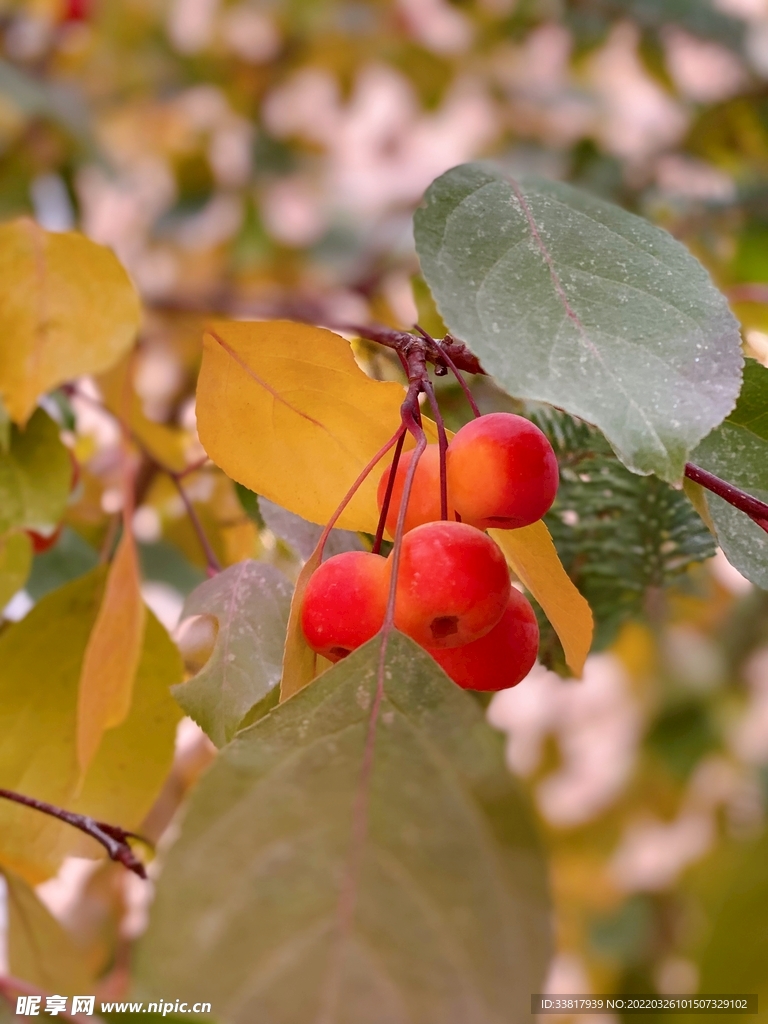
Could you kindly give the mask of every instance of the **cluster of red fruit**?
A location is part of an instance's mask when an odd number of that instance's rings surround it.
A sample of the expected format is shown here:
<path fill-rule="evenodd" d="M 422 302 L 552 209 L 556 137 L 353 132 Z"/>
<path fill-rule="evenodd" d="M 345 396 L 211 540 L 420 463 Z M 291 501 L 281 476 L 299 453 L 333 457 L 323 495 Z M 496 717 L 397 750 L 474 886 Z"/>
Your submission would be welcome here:
<path fill-rule="evenodd" d="M 440 521 L 440 455 L 438 445 L 428 445 L 417 465 L 406 511 L 395 598 L 394 625 L 426 649 L 460 687 L 493 691 L 513 686 L 528 674 L 536 659 L 539 636 L 535 614 L 527 599 L 512 586 L 505 558 L 496 543 L 483 531 L 489 528 L 513 529 L 532 524 L 543 516 L 554 500 L 558 483 L 558 465 L 550 442 L 536 426 L 518 415 L 495 413 L 477 418 L 457 432 L 447 449 L 446 466 L 449 520 Z M 392 559 L 368 552 L 347 552 L 326 560 L 310 578 L 302 609 L 302 629 L 312 650 L 335 662 L 374 636 L 383 624 L 389 592 Z M 397 467 L 385 526 L 394 535 L 411 453 L 404 454 Z M 378 492 L 380 510 L 384 505 L 391 469 L 384 471 Z"/>

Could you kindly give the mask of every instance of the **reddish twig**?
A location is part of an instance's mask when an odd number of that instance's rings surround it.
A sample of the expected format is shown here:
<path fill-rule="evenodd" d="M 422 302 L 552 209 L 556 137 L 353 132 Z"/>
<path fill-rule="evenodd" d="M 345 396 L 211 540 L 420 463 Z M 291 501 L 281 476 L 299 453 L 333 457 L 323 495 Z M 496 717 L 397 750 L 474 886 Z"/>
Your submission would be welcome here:
<path fill-rule="evenodd" d="M 459 370 L 475 374 L 485 373 L 478 359 L 464 343 L 447 334 L 440 344 L 424 332 L 420 338 L 413 334 L 379 325 L 346 325 L 339 325 L 337 329 L 356 334 L 360 337 L 388 347 L 408 358 L 413 348 L 419 348 L 423 352 L 425 360 L 442 369 L 442 373 L 449 366 L 448 357 Z"/>
<path fill-rule="evenodd" d="M 385 527 L 395 483 L 396 474 L 405 439 L 405 429 L 401 429 L 399 438 L 394 452 L 385 493 L 381 508 L 377 530 L 372 548 L 374 554 L 380 553 Z"/>
<path fill-rule="evenodd" d="M 128 838 L 134 838 L 147 845 L 152 846 L 145 838 L 120 827 L 97 821 L 89 816 L 72 812 L 43 801 L 0 787 L 0 798 L 22 805 L 53 817 L 85 833 L 102 845 L 111 860 L 118 862 L 142 878 L 146 878 L 145 866 L 135 855 L 128 842 Z"/>
<path fill-rule="evenodd" d="M 435 421 L 438 435 L 439 459 L 439 472 L 441 515 L 442 520 L 448 520 L 447 477 L 447 467 L 446 462 L 448 443 L 444 422 L 441 414 L 432 383 L 428 380 L 423 383 L 423 387 L 429 401 Z"/>
<path fill-rule="evenodd" d="M 685 467 L 685 476 L 704 487 L 744 513 L 758 525 L 768 533 L 768 504 L 750 495 L 739 488 L 725 481 L 711 473 L 691 463 L 687 463 Z"/>

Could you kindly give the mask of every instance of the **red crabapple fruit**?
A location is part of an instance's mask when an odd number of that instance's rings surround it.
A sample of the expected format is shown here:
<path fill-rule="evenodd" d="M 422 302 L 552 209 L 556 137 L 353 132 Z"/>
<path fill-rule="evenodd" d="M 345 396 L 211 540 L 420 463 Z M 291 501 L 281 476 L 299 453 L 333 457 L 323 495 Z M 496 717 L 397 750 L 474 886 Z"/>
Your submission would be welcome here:
<path fill-rule="evenodd" d="M 515 686 L 527 675 L 535 663 L 539 642 L 539 631 L 534 611 L 527 599 L 513 587 L 507 607 L 498 623 L 484 636 L 463 646 L 446 649 L 428 648 L 429 652 L 450 678 L 462 688 L 485 691 L 497 691 Z"/>
<path fill-rule="evenodd" d="M 448 485 L 452 502 L 463 521 L 482 529 L 493 528 L 511 529 L 527 526 L 537 521 L 548 511 L 556 495 L 559 477 L 557 460 L 551 445 L 542 431 L 523 417 L 503 412 L 484 415 L 468 423 L 458 431 L 448 447 L 447 456 Z"/>
<path fill-rule="evenodd" d="M 301 623 L 305 637 L 311 649 L 335 663 L 373 637 L 383 625 L 389 589 L 390 565 L 383 556 L 361 551 L 352 551 L 335 555 L 320 565 L 310 578 L 302 604 Z"/>
<path fill-rule="evenodd" d="M 466 524 L 440 521 L 419 526 L 403 536 L 396 591 L 395 626 L 423 646 L 441 648 L 458 646 L 477 639 L 490 631 L 499 620 L 508 602 L 511 586 L 508 568 L 501 550 L 487 535 Z"/>
<path fill-rule="evenodd" d="M 404 532 L 408 532 L 418 526 L 441 519 L 440 488 L 440 464 L 439 445 L 433 444 L 426 447 L 419 459 L 405 516 Z M 387 533 L 391 537 L 395 536 L 398 515 L 402 499 L 406 473 L 413 457 L 413 450 L 402 453 L 398 463 L 394 484 L 385 524 Z M 391 471 L 391 465 L 385 469 L 378 486 L 377 496 L 379 512 L 382 508 Z"/>

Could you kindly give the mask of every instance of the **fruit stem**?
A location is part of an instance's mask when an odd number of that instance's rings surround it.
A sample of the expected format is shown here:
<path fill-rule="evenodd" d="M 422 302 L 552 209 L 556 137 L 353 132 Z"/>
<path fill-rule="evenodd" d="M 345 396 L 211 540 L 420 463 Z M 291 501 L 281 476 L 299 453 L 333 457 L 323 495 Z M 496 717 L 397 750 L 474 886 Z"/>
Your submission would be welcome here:
<path fill-rule="evenodd" d="M 28 807 L 58 819 L 83 832 L 101 844 L 111 860 L 118 862 L 141 878 L 146 880 L 146 874 L 144 866 L 134 853 L 127 841 L 129 837 L 135 838 L 148 846 L 152 846 L 147 840 L 136 834 L 120 827 L 97 821 L 88 816 L 72 812 L 40 800 L 9 790 L 0 788 L 0 798 Z"/>
<path fill-rule="evenodd" d="M 414 329 L 420 333 L 424 340 L 436 347 L 441 354 L 444 364 L 450 368 L 462 389 L 475 417 L 479 417 L 481 413 L 473 397 L 470 389 L 451 355 L 448 350 L 449 346 L 459 344 L 464 347 L 463 343 L 457 342 L 449 333 L 441 342 L 431 337 L 419 324 L 415 324 Z"/>
<path fill-rule="evenodd" d="M 406 429 L 403 424 L 393 456 L 386 490 L 381 510 L 375 538 L 372 549 L 372 553 L 376 554 L 380 553 L 384 530 L 393 492 L 396 474 L 405 439 Z"/>
<path fill-rule="evenodd" d="M 444 422 L 431 381 L 427 380 L 423 382 L 423 387 L 430 404 L 436 424 L 438 436 L 440 479 L 440 489 L 441 519 L 445 521 L 448 517 L 447 480 L 446 456 L 448 443 Z"/>
<path fill-rule="evenodd" d="M 768 504 L 752 496 L 746 492 L 696 465 L 691 463 L 686 463 L 684 472 L 685 476 L 718 496 L 750 517 L 755 523 L 768 532 Z"/>

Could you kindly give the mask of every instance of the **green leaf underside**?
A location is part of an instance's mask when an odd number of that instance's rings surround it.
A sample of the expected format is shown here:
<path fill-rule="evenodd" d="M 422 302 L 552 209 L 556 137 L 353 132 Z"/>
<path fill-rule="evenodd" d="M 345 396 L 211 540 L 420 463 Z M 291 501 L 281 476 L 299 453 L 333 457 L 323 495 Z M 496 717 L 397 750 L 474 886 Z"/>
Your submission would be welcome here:
<path fill-rule="evenodd" d="M 638 474 L 654 473 L 671 482 L 679 481 L 690 450 L 731 411 L 739 391 L 742 361 L 738 324 L 702 266 L 669 234 L 636 216 L 564 184 L 529 178 L 518 183 L 490 164 L 466 164 L 449 171 L 433 183 L 415 217 L 416 243 L 423 271 L 448 327 L 477 353 L 485 367 L 513 396 L 550 403 L 599 427 L 627 467 Z"/>
<path fill-rule="evenodd" d="M 10 433 L 10 446 L 7 453 L 0 452 L 0 534 L 16 527 L 31 528 L 57 524 L 63 515 L 71 484 L 72 466 L 66 447 L 60 442 L 58 427 L 42 409 L 38 409 L 23 430 L 13 426 Z"/>
<path fill-rule="evenodd" d="M 724 423 L 710 434 L 693 453 L 691 461 L 763 501 L 768 503 L 768 369 L 753 360 L 746 360 L 743 388 L 736 408 Z M 706 492 L 706 500 L 717 532 L 718 540 L 728 560 L 745 576 L 758 586 L 768 590 L 768 533 L 741 512 L 711 492 Z"/>
<path fill-rule="evenodd" d="M 323 526 L 312 523 L 264 498 L 259 496 L 258 504 L 264 523 L 273 533 L 287 544 L 305 561 L 309 558 L 315 549 L 324 530 Z M 358 534 L 352 531 L 333 529 L 328 536 L 324 551 L 324 559 L 349 550 L 365 550 Z"/>
<path fill-rule="evenodd" d="M 673 585 L 693 563 L 712 557 L 716 551 L 712 536 L 684 495 L 655 477 L 640 477 L 628 471 L 617 459 L 600 433 L 585 423 L 545 406 L 530 410 L 531 417 L 552 442 L 560 465 L 560 484 L 555 503 L 545 519 L 566 570 L 590 604 L 596 623 L 595 647 L 600 650 L 612 641 L 620 625 L 628 619 L 642 616 L 648 589 Z M 550 625 L 542 621 L 542 650 L 545 656 L 552 641 Z"/>
<path fill-rule="evenodd" d="M 454 686 L 423 650 L 397 632 L 388 639 L 369 785 L 360 787 L 369 725 L 374 715 L 381 637 L 371 641 L 233 740 L 199 784 L 159 882 L 148 931 L 139 946 L 135 972 L 141 998 L 206 998 L 220 1017 L 236 1024 L 270 1020 L 271 1024 L 502 1024 L 529 1019 L 528 996 L 541 984 L 549 950 L 545 870 L 525 800 L 503 764 L 502 738 L 491 730 L 474 700 Z M 354 909 L 346 929 L 339 931 L 340 899 L 354 891 Z M 362 843 L 355 845 L 353 837 L 361 820 L 368 820 Z"/>
<path fill-rule="evenodd" d="M 203 668 L 191 679 L 174 687 L 172 692 L 178 703 L 204 730 L 217 746 L 222 746 L 231 739 L 244 716 L 276 686 L 280 679 L 292 588 L 290 582 L 274 567 L 254 561 L 244 561 L 233 566 L 197 587 L 188 598 L 183 609 L 182 619 L 201 614 L 213 615 L 218 620 L 218 632 L 213 653 Z"/>

